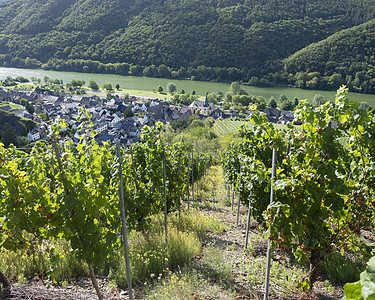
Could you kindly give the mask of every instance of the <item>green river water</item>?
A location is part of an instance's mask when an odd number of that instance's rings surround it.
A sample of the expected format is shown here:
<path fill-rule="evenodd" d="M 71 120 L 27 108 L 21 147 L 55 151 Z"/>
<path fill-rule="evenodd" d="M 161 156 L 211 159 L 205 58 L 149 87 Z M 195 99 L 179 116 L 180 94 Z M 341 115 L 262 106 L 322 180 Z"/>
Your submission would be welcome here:
<path fill-rule="evenodd" d="M 202 81 L 180 80 L 157 78 L 115 75 L 107 74 L 81 73 L 71 72 L 49 71 L 38 69 L 25 69 L 0 67 L 0 80 L 4 79 L 8 76 L 14 77 L 21 76 L 28 78 L 34 77 L 42 79 L 47 76 L 53 79 L 62 79 L 65 84 L 73 79 L 77 79 L 86 80 L 86 85 L 91 78 L 101 87 L 104 83 L 110 82 L 114 86 L 119 83 L 121 89 L 125 89 L 149 91 L 155 90 L 159 84 L 166 90 L 167 83 L 172 82 L 176 85 L 179 92 L 183 89 L 188 93 L 194 90 L 198 95 L 203 95 L 207 92 L 225 92 L 229 90 L 230 83 L 208 82 Z M 307 90 L 285 87 L 275 87 L 261 88 L 249 86 L 242 86 L 247 90 L 250 95 L 262 95 L 267 101 L 272 96 L 277 100 L 282 93 L 289 99 L 295 99 L 293 98 L 312 100 L 315 94 L 321 94 L 328 100 L 333 100 L 335 96 L 335 92 L 331 91 Z M 349 93 L 349 98 L 360 102 L 364 101 L 375 108 L 375 95 L 367 94 Z"/>

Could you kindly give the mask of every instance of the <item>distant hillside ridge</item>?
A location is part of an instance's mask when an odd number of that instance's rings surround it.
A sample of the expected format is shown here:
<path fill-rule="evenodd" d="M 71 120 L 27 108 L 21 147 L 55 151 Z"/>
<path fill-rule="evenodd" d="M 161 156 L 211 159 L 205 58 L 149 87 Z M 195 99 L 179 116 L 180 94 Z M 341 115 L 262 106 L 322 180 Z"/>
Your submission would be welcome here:
<path fill-rule="evenodd" d="M 315 1 L 301 0 L 129 0 L 10 0 L 0 4 L 0 65 L 19 67 L 41 67 L 46 69 L 138 75 L 227 81 L 238 80 L 247 81 L 253 77 L 263 77 L 270 73 L 279 71 L 280 62 L 304 47 L 322 40 L 340 31 L 363 23 L 373 19 L 375 15 L 375 0 L 319 0 Z"/>
<path fill-rule="evenodd" d="M 317 43 L 312 44 L 296 53 L 284 60 L 283 64 L 285 76 L 289 76 L 289 83 L 302 88 L 321 89 L 334 89 L 341 84 L 345 84 L 352 91 L 368 93 L 375 93 L 375 19 L 363 24 L 339 32 Z M 291 73 L 294 77 L 290 78 Z"/>

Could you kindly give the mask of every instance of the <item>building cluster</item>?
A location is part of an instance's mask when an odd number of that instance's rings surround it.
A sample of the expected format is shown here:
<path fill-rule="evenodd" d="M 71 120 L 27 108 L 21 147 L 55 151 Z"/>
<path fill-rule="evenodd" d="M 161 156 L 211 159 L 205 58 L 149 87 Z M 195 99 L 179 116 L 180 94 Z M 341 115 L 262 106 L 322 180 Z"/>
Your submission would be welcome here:
<path fill-rule="evenodd" d="M 51 126 L 63 119 L 67 125 L 61 132 L 71 129 L 70 139 L 77 143 L 82 136 L 87 134 L 87 126 L 83 126 L 89 121 L 85 114 L 80 113 L 83 109 L 91 115 L 92 125 L 89 129 L 97 132 L 95 138 L 99 144 L 106 142 L 115 143 L 118 139 L 121 144 L 128 145 L 139 141 L 143 125 L 154 126 L 156 122 L 168 123 L 184 119 L 188 119 L 195 113 L 202 119 L 209 117 L 216 119 L 221 119 L 233 117 L 244 117 L 236 114 L 225 112 L 208 101 L 194 101 L 188 106 L 176 106 L 162 100 L 144 97 L 140 98 L 133 96 L 128 100 L 117 96 L 109 100 L 95 95 L 85 96 L 53 91 L 37 88 L 33 91 L 17 91 L 0 89 L 0 101 L 17 104 L 21 104 L 23 98 L 33 105 L 35 111 L 32 115 L 25 109 L 14 109 L 9 105 L 2 106 L 1 109 L 9 111 L 19 116 L 33 120 L 37 123 L 36 127 L 26 135 L 32 142 L 48 137 L 51 132 Z M 279 110 L 270 108 L 266 108 L 264 112 L 267 116 L 270 122 L 279 123 L 288 123 L 293 121 L 294 116 L 293 112 Z M 39 117 L 43 113 L 49 120 L 44 122 Z M 126 112 L 131 110 L 132 116 L 125 118 Z"/>
<path fill-rule="evenodd" d="M 34 120 L 38 125 L 26 135 L 32 142 L 48 137 L 51 131 L 51 126 L 62 120 L 67 124 L 67 128 L 62 128 L 63 132 L 70 129 L 73 134 L 68 137 L 77 143 L 81 136 L 87 134 L 87 126 L 83 126 L 88 122 L 85 114 L 80 113 L 84 108 L 91 116 L 92 127 L 89 129 L 97 132 L 95 138 L 99 143 L 108 142 L 113 143 L 117 140 L 126 145 L 139 141 L 143 125 L 154 126 L 156 122 L 168 123 L 186 118 L 187 119 L 196 114 L 202 119 L 207 117 L 220 118 L 232 117 L 233 114 L 228 115 L 207 101 L 195 101 L 189 106 L 180 106 L 172 105 L 165 101 L 151 98 L 137 98 L 133 96 L 129 99 L 125 99 L 118 96 L 109 100 L 105 98 L 93 95 L 88 96 L 76 95 L 37 88 L 33 91 L 16 91 L 0 89 L 0 101 L 17 104 L 21 104 L 23 98 L 33 105 L 35 111 L 32 115 L 25 109 L 12 109 L 10 105 L 1 106 L 1 109 L 9 111 L 19 116 Z M 39 117 L 43 113 L 49 120 L 44 122 Z M 126 112 L 131 110 L 133 116 L 125 118 Z"/>

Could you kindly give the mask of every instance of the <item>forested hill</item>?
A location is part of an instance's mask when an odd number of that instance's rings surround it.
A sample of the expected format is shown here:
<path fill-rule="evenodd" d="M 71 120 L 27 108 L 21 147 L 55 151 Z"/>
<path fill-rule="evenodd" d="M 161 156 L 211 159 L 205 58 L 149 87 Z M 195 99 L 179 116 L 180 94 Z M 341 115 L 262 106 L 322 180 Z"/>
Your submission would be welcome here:
<path fill-rule="evenodd" d="M 280 64 L 276 63 L 312 43 L 318 42 L 343 29 L 349 28 L 374 18 L 375 0 L 209 0 L 26 0 L 10 0 L 0 5 L 0 64 L 15 66 L 36 67 L 43 63 L 44 68 L 93 72 L 112 72 L 125 75 L 129 73 L 133 75 L 187 77 L 205 80 L 248 80 L 254 75 L 259 77 L 277 70 Z"/>
<path fill-rule="evenodd" d="M 312 44 L 294 54 L 284 61 L 284 71 L 289 77 L 289 83 L 299 87 L 315 89 L 329 89 L 344 84 L 348 86 L 353 91 L 369 93 L 375 93 L 375 19 L 371 21 L 349 29 L 341 31 L 320 42 Z M 290 77 L 291 73 L 295 77 Z"/>

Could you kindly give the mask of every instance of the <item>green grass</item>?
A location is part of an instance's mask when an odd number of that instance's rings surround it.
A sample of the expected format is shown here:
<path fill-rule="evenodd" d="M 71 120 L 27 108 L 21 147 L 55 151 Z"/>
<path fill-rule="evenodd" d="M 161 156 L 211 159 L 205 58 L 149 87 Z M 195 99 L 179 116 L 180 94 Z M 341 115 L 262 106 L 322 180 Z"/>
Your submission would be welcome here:
<path fill-rule="evenodd" d="M 150 235 L 148 239 L 144 239 L 141 235 L 138 235 L 138 239 L 130 245 L 130 265 L 132 281 L 138 281 L 165 275 L 168 270 L 184 265 L 200 252 L 201 246 L 200 242 L 194 233 L 184 232 L 179 231 L 175 228 L 169 228 L 167 243 L 165 244 L 164 235 L 161 233 Z M 111 276 L 119 286 L 123 286 L 127 285 L 125 260 L 120 253 L 116 261 L 118 262 L 111 270 Z"/>
<path fill-rule="evenodd" d="M 366 263 L 365 259 L 361 259 L 358 255 L 354 255 L 348 256 L 347 255 L 343 256 L 339 253 L 334 252 L 327 256 L 322 264 L 324 270 L 329 279 L 333 281 L 337 281 L 345 283 L 350 282 L 354 282 L 359 280 L 360 273 L 365 269 Z"/>
<path fill-rule="evenodd" d="M 238 133 L 238 130 L 241 125 L 245 123 L 248 128 L 252 128 L 254 126 L 249 121 L 245 120 L 237 120 L 226 119 L 222 120 L 217 120 L 214 125 L 213 128 L 214 132 L 216 133 L 218 137 L 223 137 L 230 134 L 234 134 Z M 272 124 L 274 125 L 276 129 L 282 129 L 286 127 L 286 125 L 282 124 Z"/>
<path fill-rule="evenodd" d="M 226 135 L 231 134 L 237 133 L 239 128 L 245 121 L 238 121 L 226 119 L 222 120 L 217 120 L 214 125 L 213 129 L 215 133 L 216 133 L 218 137 L 222 137 Z"/>
<path fill-rule="evenodd" d="M 49 276 L 53 281 L 58 282 L 82 275 L 88 274 L 88 268 L 86 264 L 77 259 L 66 241 L 55 241 L 51 243 L 44 241 L 42 245 L 28 250 L 23 249 L 15 251 L 12 251 L 1 249 L 0 254 L 0 261 L 1 271 L 11 280 L 18 280 L 21 278 L 31 278 L 37 275 L 42 277 Z"/>
<path fill-rule="evenodd" d="M 201 261 L 194 261 L 189 265 L 174 273 L 170 272 L 163 278 L 159 277 L 156 282 L 146 283 L 146 300 L 157 299 L 167 300 L 171 299 L 175 300 L 186 299 L 216 299 L 231 300 L 236 298 L 236 293 L 234 290 L 235 281 L 232 274 L 232 267 L 229 263 L 225 263 L 223 251 L 214 245 L 208 245 L 201 255 L 205 258 Z"/>
<path fill-rule="evenodd" d="M 222 223 L 196 210 L 191 209 L 187 211 L 183 211 L 180 219 L 177 213 L 171 213 L 168 217 L 168 238 L 166 244 L 164 237 L 164 216 L 161 214 L 154 217 L 148 232 L 148 238 L 137 232 L 130 232 L 129 236 L 130 244 L 130 258 L 132 279 L 136 281 L 144 280 L 166 275 L 171 269 L 185 266 L 192 258 L 200 253 L 202 247 L 201 242 L 209 232 L 220 233 L 226 228 Z M 68 242 L 60 241 L 48 242 L 44 241 L 42 246 L 35 246 L 32 251 L 23 249 L 15 252 L 1 249 L 0 254 L 0 262 L 1 270 L 11 280 L 20 280 L 24 281 L 35 276 L 48 277 L 51 281 L 60 282 L 88 274 L 88 268 L 86 264 L 78 260 L 71 249 Z M 106 265 L 96 271 L 106 274 L 110 269 L 110 276 L 116 284 L 122 286 L 126 286 L 126 271 L 122 248 L 120 248 L 116 256 L 111 258 Z"/>
<path fill-rule="evenodd" d="M 9 106 L 13 109 L 24 109 L 24 107 L 20 105 L 16 104 L 5 103 L 3 102 L 1 103 L 0 104 L 0 109 L 5 106 Z"/>

